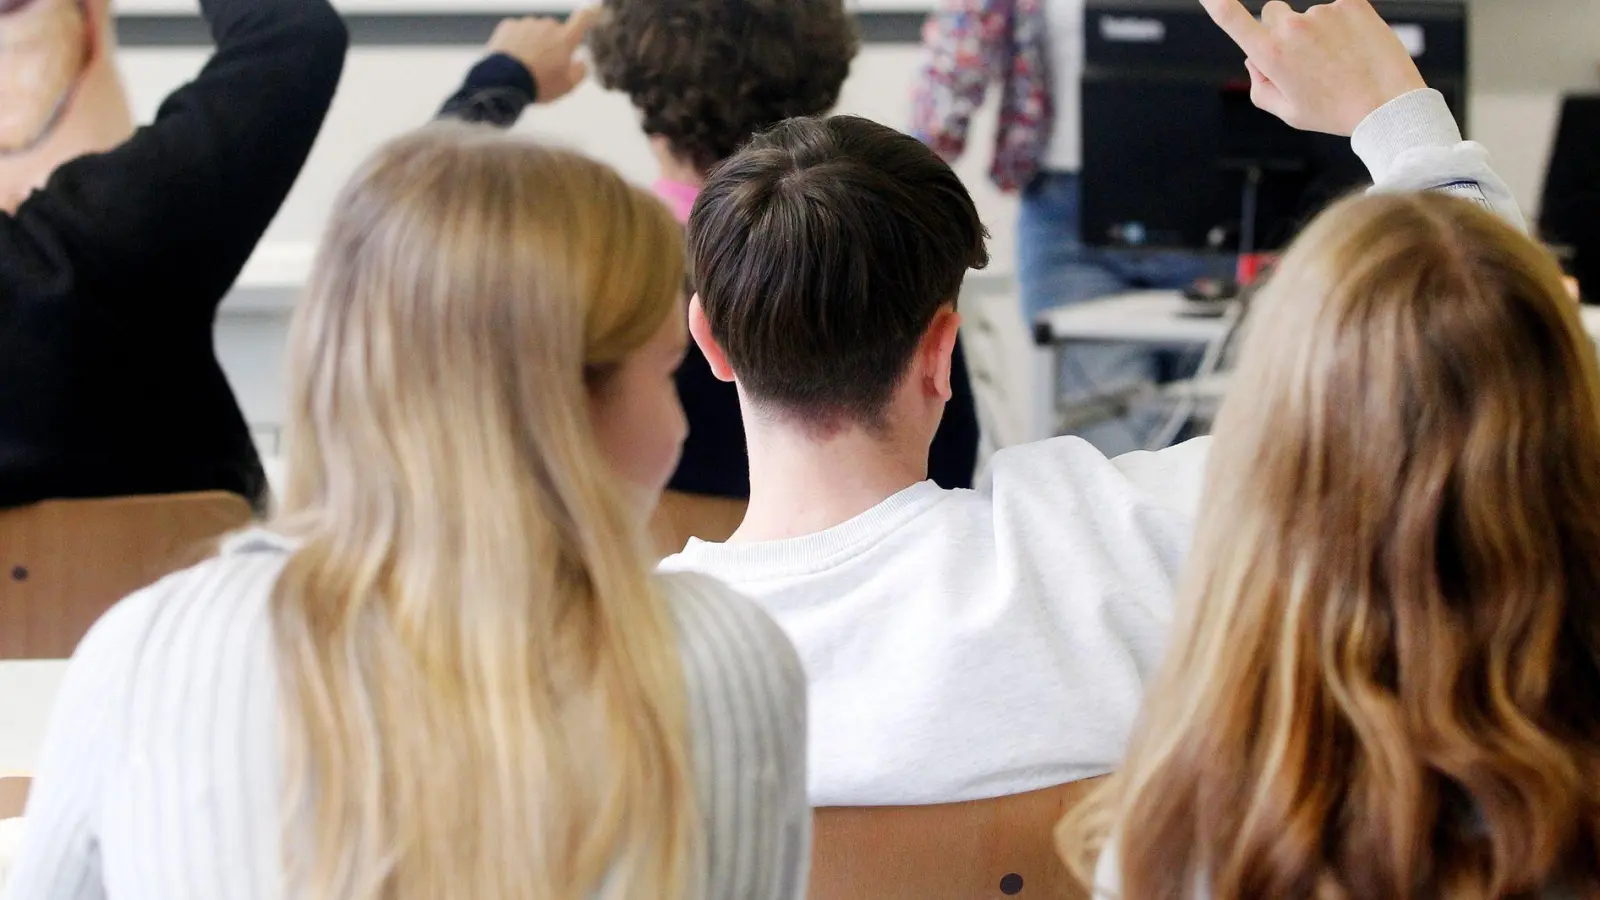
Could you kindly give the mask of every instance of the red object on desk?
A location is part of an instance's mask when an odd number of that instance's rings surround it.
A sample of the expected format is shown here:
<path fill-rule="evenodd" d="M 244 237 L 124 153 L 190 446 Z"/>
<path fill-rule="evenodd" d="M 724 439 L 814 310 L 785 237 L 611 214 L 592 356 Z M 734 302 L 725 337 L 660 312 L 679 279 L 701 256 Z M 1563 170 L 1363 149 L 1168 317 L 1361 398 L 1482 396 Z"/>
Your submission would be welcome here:
<path fill-rule="evenodd" d="M 1241 286 L 1246 287 L 1254 285 L 1278 260 L 1278 254 L 1272 253 L 1252 253 L 1240 255 L 1237 265 L 1236 280 Z"/>

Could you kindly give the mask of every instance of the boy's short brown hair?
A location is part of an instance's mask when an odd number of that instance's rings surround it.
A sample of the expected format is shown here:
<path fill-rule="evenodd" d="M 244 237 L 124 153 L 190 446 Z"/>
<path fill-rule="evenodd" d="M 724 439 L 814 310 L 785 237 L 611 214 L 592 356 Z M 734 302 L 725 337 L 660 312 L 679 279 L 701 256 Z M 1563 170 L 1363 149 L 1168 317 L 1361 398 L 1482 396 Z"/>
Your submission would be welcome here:
<path fill-rule="evenodd" d="M 605 88 L 627 92 L 640 112 L 645 133 L 664 138 L 676 153 L 703 173 L 731 155 L 755 133 L 793 116 L 824 114 L 835 106 L 860 45 L 855 25 L 842 0 L 604 0 L 602 18 L 589 37 L 597 73 Z"/>
<path fill-rule="evenodd" d="M 828 119 L 791 119 L 759 137 L 714 172 L 695 205 L 688 229 L 693 280 L 712 331 L 749 397 L 755 402 L 814 425 L 827 426 L 844 419 L 876 427 L 938 309 L 955 302 L 967 270 L 987 265 L 986 233 L 970 195 L 951 168 L 916 139 L 866 119 L 842 116 Z"/>

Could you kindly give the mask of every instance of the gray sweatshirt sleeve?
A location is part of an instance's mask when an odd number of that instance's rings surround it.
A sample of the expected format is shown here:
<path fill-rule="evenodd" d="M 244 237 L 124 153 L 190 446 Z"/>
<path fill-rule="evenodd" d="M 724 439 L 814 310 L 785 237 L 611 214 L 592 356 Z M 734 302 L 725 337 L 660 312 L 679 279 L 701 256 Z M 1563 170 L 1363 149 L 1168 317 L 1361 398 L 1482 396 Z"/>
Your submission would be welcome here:
<path fill-rule="evenodd" d="M 1487 150 L 1479 144 L 1463 140 L 1460 129 L 1441 93 L 1425 88 L 1400 96 L 1372 113 L 1352 135 L 1352 146 L 1370 172 L 1376 192 L 1442 191 L 1478 202 L 1527 232 L 1527 223 L 1506 182 L 1492 169 Z"/>

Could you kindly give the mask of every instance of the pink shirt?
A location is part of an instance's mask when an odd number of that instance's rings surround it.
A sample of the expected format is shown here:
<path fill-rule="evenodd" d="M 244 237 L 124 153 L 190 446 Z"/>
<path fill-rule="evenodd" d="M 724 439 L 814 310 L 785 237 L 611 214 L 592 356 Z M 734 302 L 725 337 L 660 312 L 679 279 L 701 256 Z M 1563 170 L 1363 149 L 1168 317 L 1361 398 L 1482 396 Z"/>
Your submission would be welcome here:
<path fill-rule="evenodd" d="M 694 203 L 700 191 L 699 185 L 666 179 L 659 179 L 652 185 L 652 190 L 668 207 L 680 223 L 687 224 Z"/>

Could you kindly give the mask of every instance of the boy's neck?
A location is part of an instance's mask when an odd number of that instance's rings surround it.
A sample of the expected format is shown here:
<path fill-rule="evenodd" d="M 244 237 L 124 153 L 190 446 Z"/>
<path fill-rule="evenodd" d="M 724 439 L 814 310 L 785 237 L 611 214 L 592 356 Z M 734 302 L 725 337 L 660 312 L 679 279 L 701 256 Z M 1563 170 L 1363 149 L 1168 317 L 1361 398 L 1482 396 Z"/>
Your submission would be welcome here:
<path fill-rule="evenodd" d="M 867 512 L 890 497 L 927 479 L 928 442 L 879 435 L 856 426 L 820 438 L 792 425 L 765 420 L 746 409 L 745 424 L 749 451 L 751 494 L 746 516 L 729 543 L 751 543 L 801 537 L 833 528 Z"/>
<path fill-rule="evenodd" d="M 660 137 L 652 137 L 650 141 L 652 150 L 658 165 L 659 177 L 663 180 L 679 184 L 690 185 L 697 187 L 703 186 L 705 179 L 704 173 L 695 168 L 693 164 L 675 154 L 668 143 Z"/>

